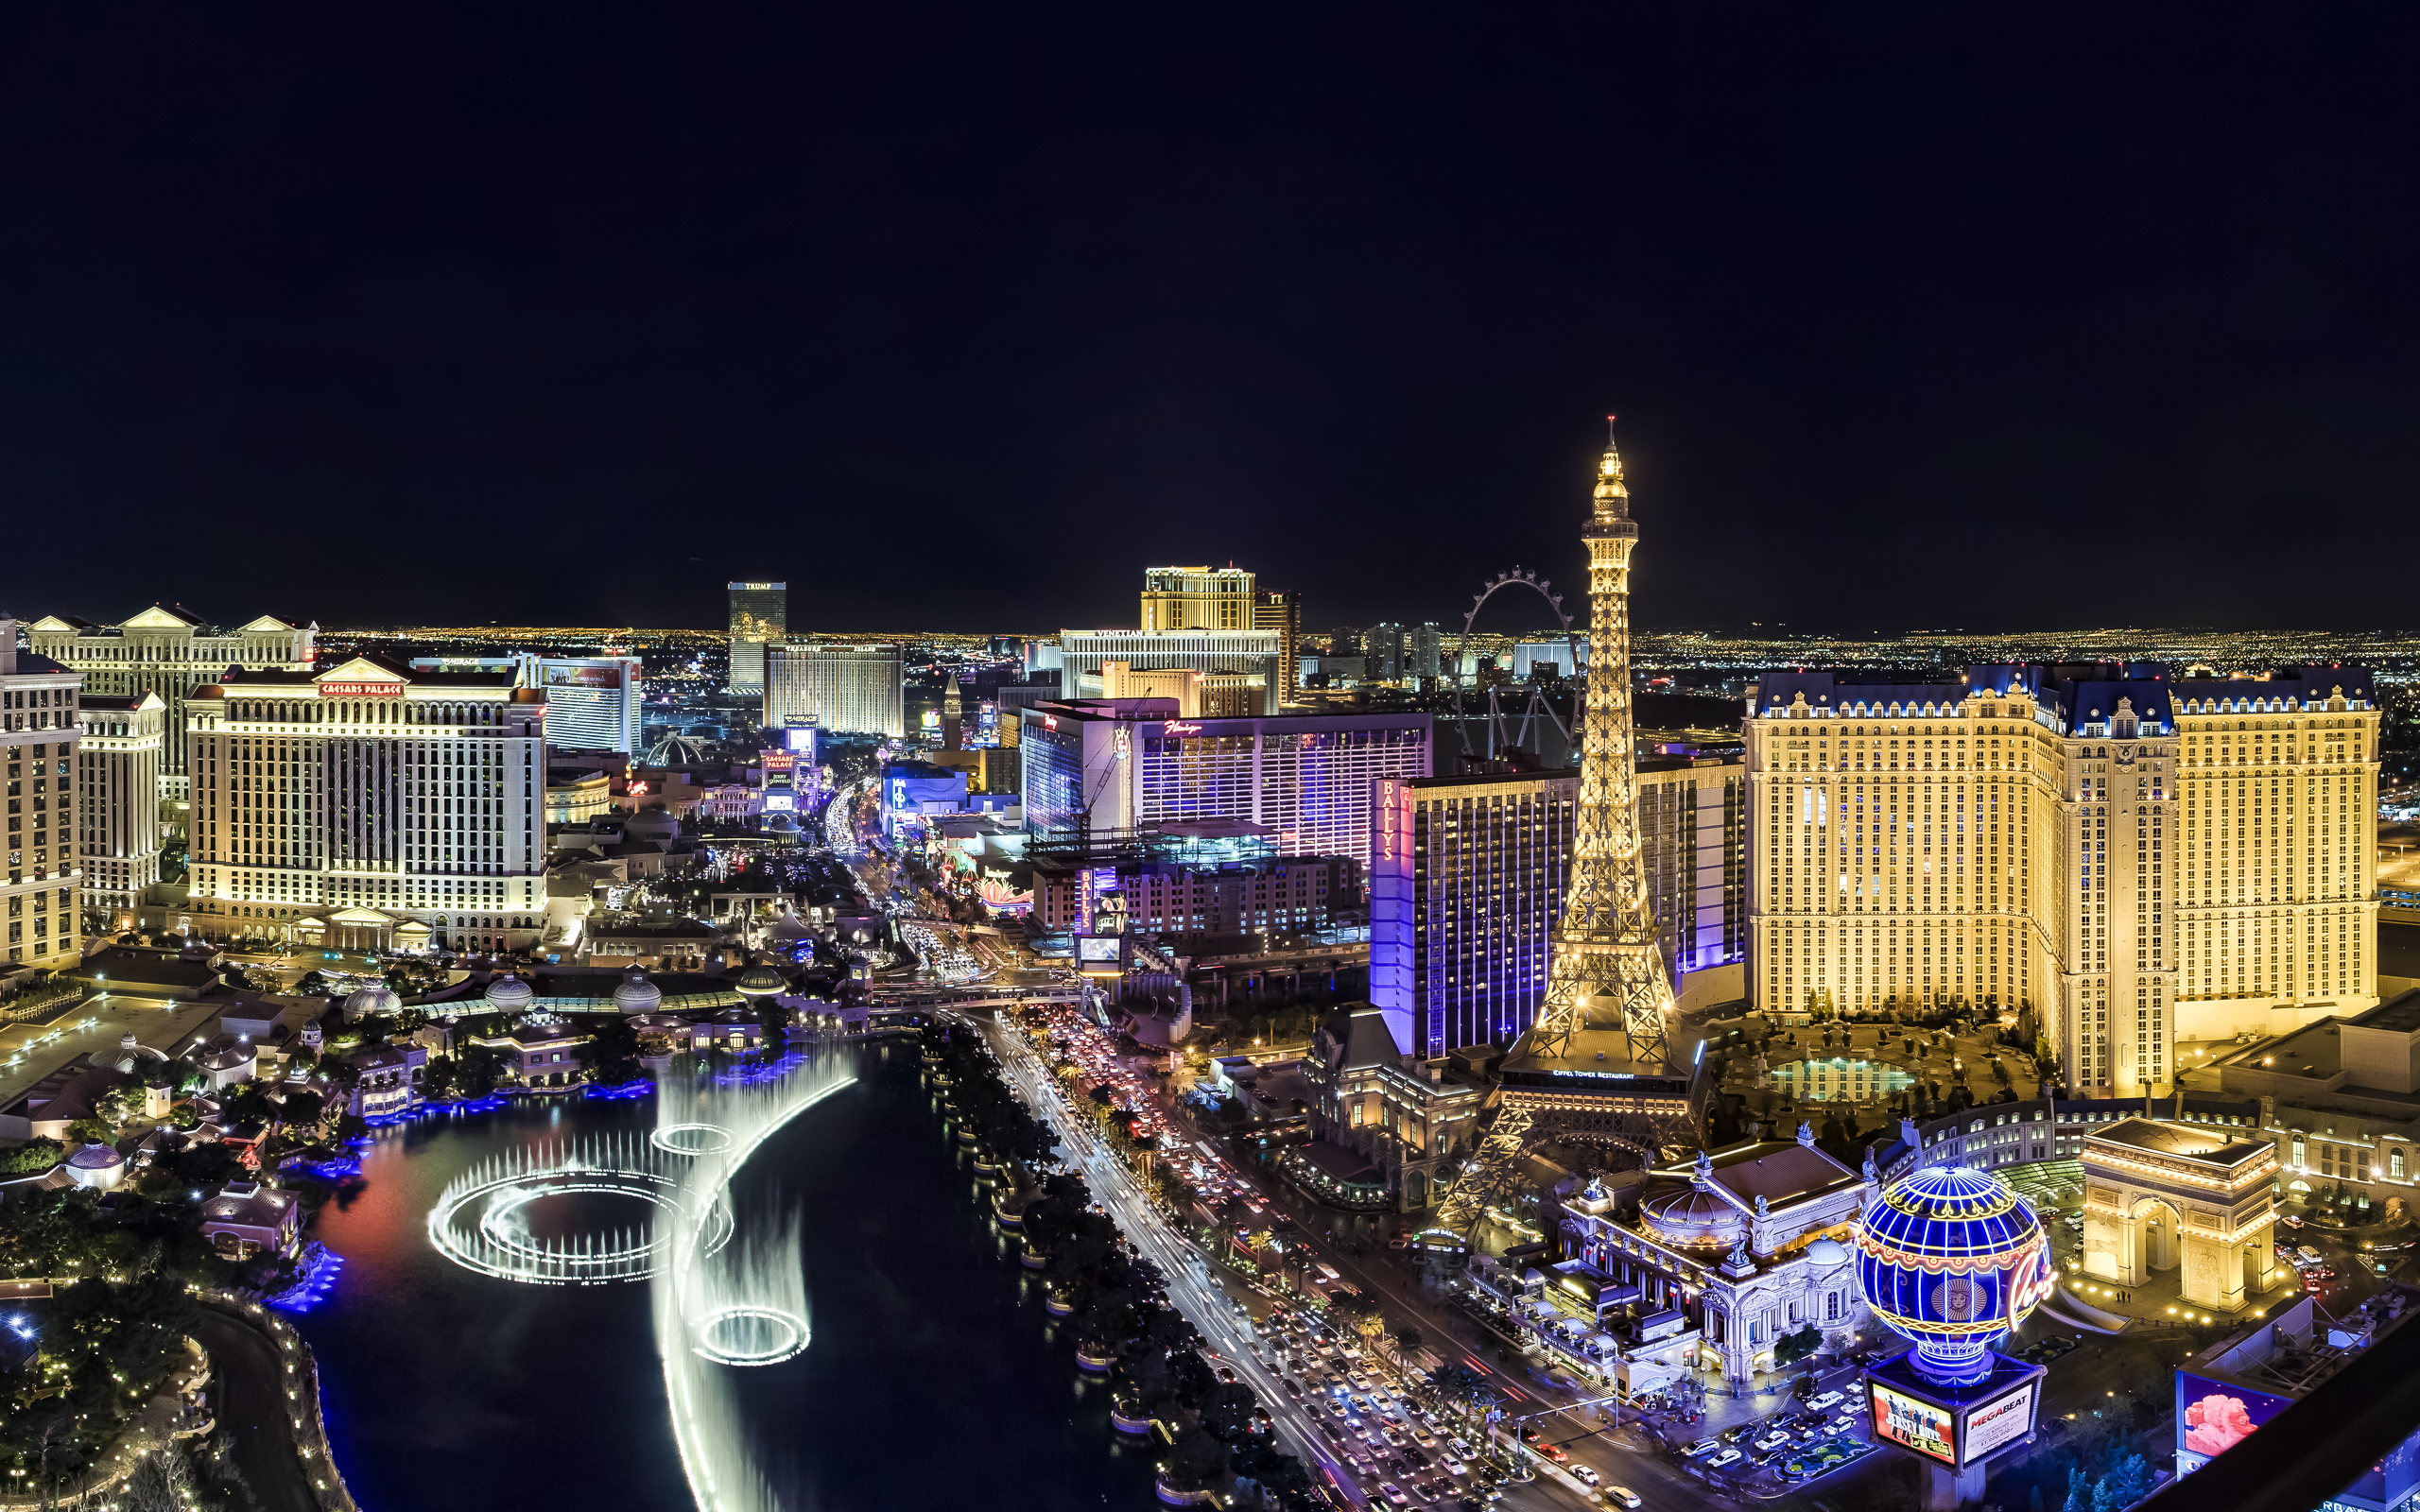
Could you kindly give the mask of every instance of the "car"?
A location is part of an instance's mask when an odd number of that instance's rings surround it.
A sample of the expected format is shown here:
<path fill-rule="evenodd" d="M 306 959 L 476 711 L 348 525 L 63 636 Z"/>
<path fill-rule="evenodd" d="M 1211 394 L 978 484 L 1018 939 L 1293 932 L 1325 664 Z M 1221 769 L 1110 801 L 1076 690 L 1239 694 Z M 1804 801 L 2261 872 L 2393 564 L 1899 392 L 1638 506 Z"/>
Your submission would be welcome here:
<path fill-rule="evenodd" d="M 1446 1457 L 1440 1461 L 1440 1467 L 1449 1474 L 1459 1477 L 1468 1473 L 1468 1467 L 1461 1459 L 1455 1457 Z"/>
<path fill-rule="evenodd" d="M 1597 1486 L 1599 1481 L 1599 1473 L 1592 1468 L 1583 1464 L 1577 1464 L 1569 1467 L 1568 1471 L 1575 1478 L 1591 1486 Z"/>
<path fill-rule="evenodd" d="M 1282 1381 L 1283 1389 L 1292 1398 L 1301 1399 L 1304 1394 L 1303 1387 L 1291 1378 Z"/>
<path fill-rule="evenodd" d="M 1560 1445 L 1547 1443 L 1538 1446 L 1539 1452 L 1559 1465 L 1567 1463 L 1570 1457 L 1568 1452 Z"/>
<path fill-rule="evenodd" d="M 1456 1458 L 1467 1461 L 1476 1457 L 1475 1452 L 1470 1445 L 1459 1435 L 1447 1438 L 1447 1445 Z"/>
<path fill-rule="evenodd" d="M 1396 1506 L 1408 1506 L 1411 1500 L 1399 1486 L 1391 1482 L 1380 1483 L 1378 1490 L 1390 1504 Z"/>
<path fill-rule="evenodd" d="M 1221 1366 L 1218 1371 L 1219 1378 L 1223 1382 L 1231 1383 L 1236 1383 L 1239 1379 L 1236 1372 L 1231 1367 Z"/>
<path fill-rule="evenodd" d="M 1372 1383 L 1369 1377 L 1362 1371 L 1357 1368 L 1347 1370 L 1347 1378 L 1355 1387 L 1364 1390 L 1369 1389 Z"/>
<path fill-rule="evenodd" d="M 1357 1393 L 1350 1396 L 1350 1403 L 1356 1411 L 1367 1411 L 1370 1405 L 1369 1400 L 1365 1396 Z"/>
<path fill-rule="evenodd" d="M 1709 1437 L 1685 1446 L 1681 1452 L 1684 1458 L 1696 1458 L 1710 1453 L 1722 1446 L 1720 1439 Z"/>
<path fill-rule="evenodd" d="M 1834 1406 L 1843 1400 L 1842 1394 L 1837 1390 L 1828 1390 L 1810 1399 L 1807 1403 L 1807 1408 L 1814 1412 L 1822 1412 Z"/>
<path fill-rule="evenodd" d="M 1410 1429 L 1410 1435 L 1414 1441 L 1424 1446 L 1433 1446 L 1436 1442 L 1435 1435 L 1426 1427 L 1414 1425 Z"/>
<path fill-rule="evenodd" d="M 1543 1432 L 1535 1428 L 1524 1428 L 1519 1430 L 1518 1436 L 1522 1443 L 1535 1445 L 1543 1441 Z"/>
<path fill-rule="evenodd" d="M 1392 1447 L 1401 1447 L 1403 1441 L 1395 1434 L 1392 1429 L 1382 1426 L 1377 1431 L 1384 1441 Z"/>
<path fill-rule="evenodd" d="M 1705 1461 L 1708 1468 L 1720 1468 L 1741 1461 L 1745 1456 L 1737 1448 L 1730 1448 Z"/>
<path fill-rule="evenodd" d="M 1634 1509 L 1641 1507 L 1641 1500 L 1636 1493 L 1622 1486 L 1615 1485 L 1602 1487 L 1600 1494 L 1608 1503 L 1627 1508 Z"/>
<path fill-rule="evenodd" d="M 1757 1438 L 1753 1441 L 1752 1449 L 1760 1453 L 1764 1453 L 1788 1445 L 1790 1440 L 1787 1434 L 1776 1432 Z"/>

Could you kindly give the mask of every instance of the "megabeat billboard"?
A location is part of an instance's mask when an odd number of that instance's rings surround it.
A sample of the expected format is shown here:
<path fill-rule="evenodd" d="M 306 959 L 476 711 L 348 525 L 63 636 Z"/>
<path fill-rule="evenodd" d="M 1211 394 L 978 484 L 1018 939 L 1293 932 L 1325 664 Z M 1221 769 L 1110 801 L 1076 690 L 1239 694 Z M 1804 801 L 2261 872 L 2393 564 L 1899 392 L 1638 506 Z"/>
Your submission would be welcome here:
<path fill-rule="evenodd" d="M 2035 1383 L 2030 1380 L 2015 1391 L 1969 1410 L 1965 1415 L 1962 1462 L 1972 1464 L 2031 1431 Z"/>

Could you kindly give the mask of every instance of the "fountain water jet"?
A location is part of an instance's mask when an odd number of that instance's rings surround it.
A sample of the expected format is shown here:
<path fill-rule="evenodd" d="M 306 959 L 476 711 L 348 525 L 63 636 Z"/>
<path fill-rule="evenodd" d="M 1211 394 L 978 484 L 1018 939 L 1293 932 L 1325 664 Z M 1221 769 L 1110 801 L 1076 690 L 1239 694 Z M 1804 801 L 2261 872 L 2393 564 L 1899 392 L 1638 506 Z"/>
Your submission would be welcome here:
<path fill-rule="evenodd" d="M 676 1443 L 700 1512 L 774 1512 L 782 1503 L 743 1441 L 726 1366 L 772 1365 L 804 1350 L 811 1334 L 797 1213 L 780 1219 L 752 1217 L 728 1243 L 716 1237 L 711 1215 L 728 1211 L 730 1181 L 764 1141 L 805 1109 L 856 1079 L 826 1059 L 804 1073 L 774 1081 L 719 1085 L 704 1081 L 666 1086 L 659 1095 L 658 1134 L 681 1131 L 666 1143 L 694 1152 L 676 1202 L 660 1211 L 659 1228 L 670 1230 L 652 1285 L 655 1328 Z M 700 1138 L 705 1128 L 724 1138 Z"/>

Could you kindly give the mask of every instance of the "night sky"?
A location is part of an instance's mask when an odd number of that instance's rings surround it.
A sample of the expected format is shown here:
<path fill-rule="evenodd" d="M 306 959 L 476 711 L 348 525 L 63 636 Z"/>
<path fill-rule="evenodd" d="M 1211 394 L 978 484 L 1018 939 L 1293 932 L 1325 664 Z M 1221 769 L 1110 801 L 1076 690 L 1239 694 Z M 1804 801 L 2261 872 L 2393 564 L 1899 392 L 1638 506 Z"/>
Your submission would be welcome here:
<path fill-rule="evenodd" d="M 1582 586 L 1577 530 L 1606 412 L 1618 411 L 1638 518 L 1641 622 L 1844 629 L 2144 625 L 2412 627 L 2420 295 L 2411 43 L 2343 7 L 2058 17 L 2047 8 L 1074 8 L 624 9 L 577 6 L 15 8 L 0 35 L 0 609 L 114 618 L 161 598 L 233 622 L 269 610 L 326 623 L 718 625 L 728 577 L 786 577 L 794 627 L 1024 629 L 1131 623 L 1147 562 L 1232 559 L 1304 594 L 1311 627 L 1459 616 L 1480 579 L 1517 562 Z"/>

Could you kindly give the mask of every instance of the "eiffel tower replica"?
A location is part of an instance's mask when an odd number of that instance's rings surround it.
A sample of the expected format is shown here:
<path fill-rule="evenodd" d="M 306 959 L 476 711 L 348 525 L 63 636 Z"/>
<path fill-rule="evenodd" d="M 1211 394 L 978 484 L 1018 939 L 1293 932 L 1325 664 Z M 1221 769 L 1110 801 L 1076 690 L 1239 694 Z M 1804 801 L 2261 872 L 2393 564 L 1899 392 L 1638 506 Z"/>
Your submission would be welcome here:
<path fill-rule="evenodd" d="M 1591 619 L 1579 805 L 1565 904 L 1551 939 L 1548 987 L 1535 1022 L 1511 1049 L 1500 1069 L 1495 1119 L 1469 1164 L 1441 1205 L 1431 1229 L 1467 1236 L 1486 1214 L 1522 1190 L 1527 1155 L 1544 1143 L 1567 1140 L 1630 1148 L 1652 1167 L 1698 1140 L 1689 1095 L 1692 1068 L 1673 1064 L 1667 1039 L 1674 994 L 1661 955 L 1644 883 L 1637 826 L 1628 621 L 1630 558 L 1638 538 L 1609 420 L 1609 435 L 1583 538 L 1589 553 Z"/>

